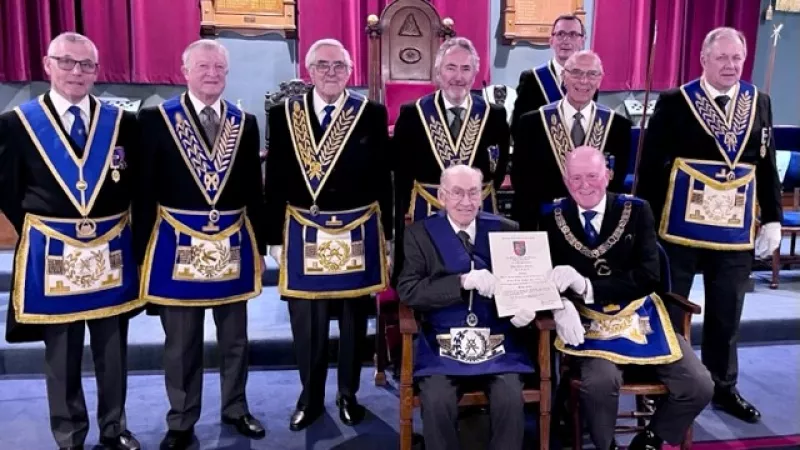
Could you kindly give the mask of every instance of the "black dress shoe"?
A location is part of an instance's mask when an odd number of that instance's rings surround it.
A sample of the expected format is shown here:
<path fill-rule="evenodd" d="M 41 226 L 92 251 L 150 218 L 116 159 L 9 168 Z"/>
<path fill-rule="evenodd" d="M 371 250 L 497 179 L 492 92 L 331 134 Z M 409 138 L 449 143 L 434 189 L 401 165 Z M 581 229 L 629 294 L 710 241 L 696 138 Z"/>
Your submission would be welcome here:
<path fill-rule="evenodd" d="M 120 435 L 115 438 L 101 438 L 100 442 L 106 449 L 119 450 L 140 450 L 141 446 L 137 439 L 132 434 L 129 430 L 124 430 Z"/>
<path fill-rule="evenodd" d="M 58 450 L 84 450 L 84 446 L 82 445 L 77 445 L 79 446 L 60 447 L 60 449 Z"/>
<path fill-rule="evenodd" d="M 339 415 L 340 419 L 345 425 L 352 426 L 356 425 L 362 421 L 365 415 L 365 408 L 356 401 L 355 397 L 343 397 L 337 397 L 336 404 L 339 408 Z"/>
<path fill-rule="evenodd" d="M 289 427 L 291 431 L 299 431 L 307 427 L 315 421 L 322 413 L 322 408 L 312 408 L 298 407 L 291 416 L 290 421 L 290 425 Z"/>
<path fill-rule="evenodd" d="M 648 429 L 645 430 L 637 434 L 632 440 L 628 448 L 630 450 L 659 450 L 662 448 L 663 440 L 656 435 L 655 433 Z"/>
<path fill-rule="evenodd" d="M 240 434 L 253 439 L 260 439 L 265 437 L 266 431 L 262 424 L 250 414 L 247 413 L 236 419 L 225 417 L 221 418 L 223 423 L 235 426 L 235 427 Z"/>
<path fill-rule="evenodd" d="M 183 431 L 179 430 L 169 430 L 160 445 L 160 450 L 184 450 L 188 448 L 192 442 L 194 436 L 193 429 Z"/>
<path fill-rule="evenodd" d="M 721 391 L 716 391 L 712 399 L 712 403 L 714 407 L 721 409 L 733 416 L 749 423 L 756 423 L 760 421 L 761 417 L 761 413 L 751 404 L 747 401 L 735 390 L 729 390 Z"/>

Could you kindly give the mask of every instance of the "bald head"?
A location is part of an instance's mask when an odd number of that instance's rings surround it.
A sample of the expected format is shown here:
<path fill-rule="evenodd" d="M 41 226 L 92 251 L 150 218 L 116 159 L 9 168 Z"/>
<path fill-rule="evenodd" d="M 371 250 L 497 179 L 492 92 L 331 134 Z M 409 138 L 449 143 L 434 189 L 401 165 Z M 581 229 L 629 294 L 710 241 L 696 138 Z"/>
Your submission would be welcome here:
<path fill-rule="evenodd" d="M 609 180 L 609 173 L 603 153 L 595 148 L 587 146 L 581 146 L 568 153 L 565 159 L 565 173 L 564 180 L 572 198 L 584 209 L 594 208 L 602 199 L 605 195 Z"/>

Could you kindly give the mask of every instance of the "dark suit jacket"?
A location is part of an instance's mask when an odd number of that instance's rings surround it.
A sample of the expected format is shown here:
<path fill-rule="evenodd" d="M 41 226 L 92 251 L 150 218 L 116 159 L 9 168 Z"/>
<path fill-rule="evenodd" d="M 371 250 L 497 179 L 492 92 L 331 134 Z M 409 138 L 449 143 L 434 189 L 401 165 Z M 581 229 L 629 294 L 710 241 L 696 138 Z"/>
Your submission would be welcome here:
<path fill-rule="evenodd" d="M 541 204 L 550 204 L 553 200 L 565 197 L 569 195 L 563 180 L 563 175 L 554 155 L 540 111 L 526 113 L 521 119 L 521 128 L 515 147 L 511 175 L 512 184 L 514 188 L 513 217 L 519 223 L 522 230 L 536 230 L 541 213 Z M 605 145 L 601 151 L 607 155 L 614 155 L 614 175 L 609 184 L 609 190 L 615 192 L 623 192 L 631 146 L 631 123 L 629 119 L 615 113 L 612 122 Z"/>
<path fill-rule="evenodd" d="M 77 218 L 81 216 L 62 189 L 31 140 L 16 112 L 10 111 L 0 115 L 0 208 L 19 234 L 27 213 L 59 218 Z M 115 145 L 124 147 L 126 168 L 119 170 L 121 177 L 119 182 L 114 183 L 109 170 L 90 215 L 100 217 L 118 214 L 129 209 L 136 187 L 136 181 L 141 168 L 139 140 L 139 133 L 135 115 L 124 111 Z M 16 324 L 13 302 L 13 284 L 9 303 L 6 338 L 9 342 L 20 342 L 42 340 L 41 326 Z M 69 137 L 69 132 L 65 130 L 47 92 L 44 96 L 45 105 L 58 120 L 59 126 L 71 144 L 71 150 L 78 156 L 84 153 Z M 94 114 L 97 104 L 90 96 L 90 117 Z M 136 219 L 132 217 L 132 230 L 136 230 Z M 87 132 L 93 124 L 87 125 Z"/>
<path fill-rule="evenodd" d="M 403 230 L 405 226 L 405 216 L 409 209 L 411 193 L 414 181 L 427 184 L 439 184 L 442 170 L 437 161 L 415 103 L 410 103 L 402 106 L 398 119 L 395 125 L 392 145 L 395 173 L 395 228 L 396 232 L 395 251 L 395 279 L 402 269 L 403 259 Z M 499 106 L 490 104 L 489 116 L 477 147 L 472 167 L 482 171 L 484 183 L 492 182 L 495 189 L 499 189 L 505 177 L 509 159 L 510 136 L 505 110 Z M 500 152 L 495 173 L 490 172 L 490 161 L 487 148 L 494 145 L 498 146 Z M 444 110 L 444 104 L 440 101 L 440 107 Z"/>
<path fill-rule="evenodd" d="M 466 293 L 461 287 L 460 274 L 451 274 L 446 271 L 444 264 L 424 225 L 424 220 L 412 224 L 405 229 L 404 249 L 405 261 L 398 279 L 397 288 L 399 299 L 415 310 L 420 312 L 447 307 L 468 300 Z M 515 222 L 502 218 L 502 231 L 515 231 L 519 228 Z"/>
<path fill-rule="evenodd" d="M 318 207 L 323 211 L 347 210 L 365 206 L 377 201 L 381 210 L 381 219 L 385 239 L 391 239 L 393 235 L 393 214 L 391 169 L 386 107 L 369 100 L 346 145 L 328 178 L 317 200 Z M 267 156 L 265 190 L 267 216 L 264 229 L 267 244 L 282 246 L 286 207 L 287 203 L 297 207 L 311 208 L 313 200 L 307 188 L 304 173 L 295 154 L 285 110 L 285 102 L 270 108 L 269 120 L 270 146 Z M 317 141 L 322 138 L 323 133 L 313 106 L 313 89 L 306 94 L 309 106 L 308 112 L 312 130 Z"/>
<path fill-rule="evenodd" d="M 715 161 L 724 161 L 715 141 L 703 128 L 695 116 L 680 89 L 674 89 L 660 94 L 653 115 L 649 120 L 640 162 L 637 195 L 649 201 L 653 208 L 656 218 L 660 220 L 665 205 L 667 189 L 673 162 L 677 157 Z M 770 96 L 759 91 L 756 113 L 751 133 L 739 162 L 756 165 L 756 190 L 762 224 L 782 220 L 781 195 L 781 186 L 776 167 L 775 144 L 771 129 L 773 125 Z M 766 127 L 770 130 L 770 137 L 765 156 L 761 157 L 760 152 L 762 132 Z"/>
<path fill-rule="evenodd" d="M 156 219 L 158 204 L 171 208 L 202 211 L 210 208 L 183 157 L 172 136 L 168 125 L 158 107 L 149 107 L 139 111 L 139 119 L 143 134 L 143 170 L 139 183 L 138 195 L 134 202 L 134 213 L 139 223 L 134 229 L 134 237 L 139 265 L 143 262 L 144 254 Z M 242 135 L 229 177 L 215 208 L 221 211 L 246 208 L 246 212 L 255 232 L 258 250 L 262 255 L 266 254 L 266 244 L 263 233 L 264 208 L 259 150 L 260 146 L 260 136 L 255 116 L 245 113 Z M 189 111 L 196 124 L 201 123 L 190 101 L 186 98 Z M 201 131 L 200 136 L 210 145 L 208 138 Z"/>
<path fill-rule="evenodd" d="M 516 87 L 517 98 L 515 102 L 512 115 L 511 132 L 516 142 L 518 131 L 526 129 L 520 123 L 521 117 L 528 112 L 535 111 L 549 103 L 534 74 L 535 67 L 521 72 L 517 89 Z M 546 64 L 554 71 L 552 60 Z M 596 92 L 593 98 L 597 102 L 599 92 Z"/>
<path fill-rule="evenodd" d="M 626 202 L 630 202 L 632 208 L 629 219 L 618 242 L 602 256 L 611 270 L 611 274 L 606 276 L 598 275 L 593 259 L 586 257 L 571 245 L 557 225 L 554 212 L 544 216 L 542 220 L 542 227 L 548 236 L 553 266 L 566 265 L 572 266 L 581 274 L 591 280 L 594 292 L 594 303 L 602 305 L 613 303 L 625 303 L 642 297 L 660 289 L 660 267 L 654 221 L 652 210 L 647 202 L 630 196 L 608 193 L 606 206 L 598 241 L 602 244 L 611 236 L 619 224 Z M 561 202 L 563 214 L 569 229 L 580 242 L 587 246 L 586 237 L 579 216 L 578 207 L 572 199 L 566 199 Z"/>

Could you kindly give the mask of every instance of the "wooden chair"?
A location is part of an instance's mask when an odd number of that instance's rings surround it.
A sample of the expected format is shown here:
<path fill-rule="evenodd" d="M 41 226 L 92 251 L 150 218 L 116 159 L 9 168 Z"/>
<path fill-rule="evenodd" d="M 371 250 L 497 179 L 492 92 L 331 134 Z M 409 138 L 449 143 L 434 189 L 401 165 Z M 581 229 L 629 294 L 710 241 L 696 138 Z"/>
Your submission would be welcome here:
<path fill-rule="evenodd" d="M 416 319 L 412 310 L 401 302 L 398 308 L 399 313 L 400 331 L 402 338 L 402 355 L 400 389 L 400 450 L 410 450 L 412 445 L 413 417 L 413 408 L 420 406 L 420 399 L 415 393 L 415 387 L 413 381 L 413 371 L 414 361 L 413 340 L 419 329 Z M 551 343 L 550 338 L 551 330 L 556 329 L 552 317 L 537 317 L 534 322 L 538 332 L 538 353 L 536 358 L 538 369 L 539 387 L 526 385 L 523 391 L 524 403 L 539 403 L 539 418 L 540 450 L 549 450 L 550 417 L 551 399 L 551 372 L 550 359 Z M 459 401 L 459 407 L 480 406 L 485 406 L 489 404 L 486 395 L 482 392 L 466 392 Z"/>
<path fill-rule="evenodd" d="M 636 419 L 636 425 L 616 425 L 615 434 L 628 434 L 637 433 L 643 430 L 655 411 L 646 407 L 647 401 L 644 396 L 650 397 L 668 395 L 668 388 L 662 383 L 638 379 L 634 381 L 624 380 L 620 390 L 620 395 L 636 395 L 637 410 L 618 413 L 618 418 L 629 419 Z M 687 342 L 691 343 L 690 335 L 692 314 L 701 314 L 701 307 L 691 302 L 686 298 L 671 292 L 670 272 L 668 258 L 663 248 L 659 245 L 659 251 L 661 267 L 661 278 L 664 285 L 663 291 L 658 294 L 664 301 L 668 309 L 678 308 L 681 313 L 681 320 L 680 327 L 676 331 L 681 333 Z M 569 409 L 572 415 L 573 448 L 578 449 L 582 448 L 582 427 L 580 405 L 579 399 L 580 395 L 581 381 L 576 376 L 576 370 L 572 370 L 569 366 L 570 358 L 563 356 L 562 361 L 562 376 L 566 375 L 565 380 L 569 382 Z M 693 429 L 689 427 L 681 444 L 681 450 L 690 450 L 692 443 Z"/>
<path fill-rule="evenodd" d="M 390 131 L 398 115 L 401 106 L 435 90 L 434 73 L 434 59 L 442 40 L 454 36 L 453 21 L 448 18 L 441 20 L 437 10 L 426 0 L 394 0 L 385 7 L 380 16 L 372 15 L 367 18 L 367 29 L 369 51 L 368 74 L 369 98 L 382 103 L 387 107 Z"/>
<path fill-rule="evenodd" d="M 773 252 L 771 263 L 772 275 L 770 289 L 777 289 L 779 285 L 779 273 L 781 268 L 793 264 L 800 264 L 800 256 L 796 250 L 797 235 L 800 231 L 800 151 L 791 151 L 788 167 L 783 179 L 783 189 L 782 202 L 783 210 L 782 227 L 782 236 L 790 236 L 789 255 L 782 255 L 780 246 Z"/>

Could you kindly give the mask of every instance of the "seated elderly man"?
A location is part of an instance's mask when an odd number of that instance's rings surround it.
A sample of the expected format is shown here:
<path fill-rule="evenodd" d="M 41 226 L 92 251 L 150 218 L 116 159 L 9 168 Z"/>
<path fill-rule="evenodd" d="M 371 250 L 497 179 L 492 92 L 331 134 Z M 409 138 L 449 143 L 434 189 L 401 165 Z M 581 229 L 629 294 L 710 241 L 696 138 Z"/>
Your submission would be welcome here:
<path fill-rule="evenodd" d="M 480 171 L 465 165 L 455 165 L 445 170 L 441 176 L 438 198 L 444 207 L 442 211 L 408 227 L 404 233 L 405 263 L 399 276 L 397 289 L 401 300 L 420 314 L 421 333 L 416 343 L 414 375 L 419 385 L 426 448 L 430 450 L 451 450 L 460 448 L 457 430 L 458 398 L 465 388 L 485 390 L 489 399 L 492 435 L 490 449 L 522 449 L 524 422 L 521 374 L 533 372 L 533 365 L 525 351 L 516 327 L 524 327 L 534 319 L 535 312 L 531 310 L 520 311 L 510 319 L 497 317 L 493 296 L 497 280 L 492 272 L 488 233 L 517 230 L 516 224 L 498 216 L 480 212 L 482 176 Z"/>
<path fill-rule="evenodd" d="M 681 335 L 675 333 L 663 302 L 655 292 L 659 287 L 659 258 L 652 210 L 646 201 L 630 196 L 607 192 L 608 174 L 603 154 L 593 147 L 579 147 L 567 155 L 564 180 L 571 198 L 556 201 L 552 212 L 544 217 L 543 228 L 548 234 L 554 268 L 550 277 L 562 295 L 570 297 L 577 303 L 566 300 L 564 309 L 553 312 L 557 327 L 556 349 L 576 357 L 580 369 L 581 389 L 580 398 L 592 440 L 598 449 L 615 448 L 614 431 L 618 407 L 619 391 L 625 369 L 632 366 L 650 366 L 656 378 L 667 385 L 669 396 L 659 407 L 648 427 L 633 439 L 630 449 L 659 449 L 663 441 L 678 444 L 695 418 L 711 400 L 714 386 L 709 373 Z"/>

